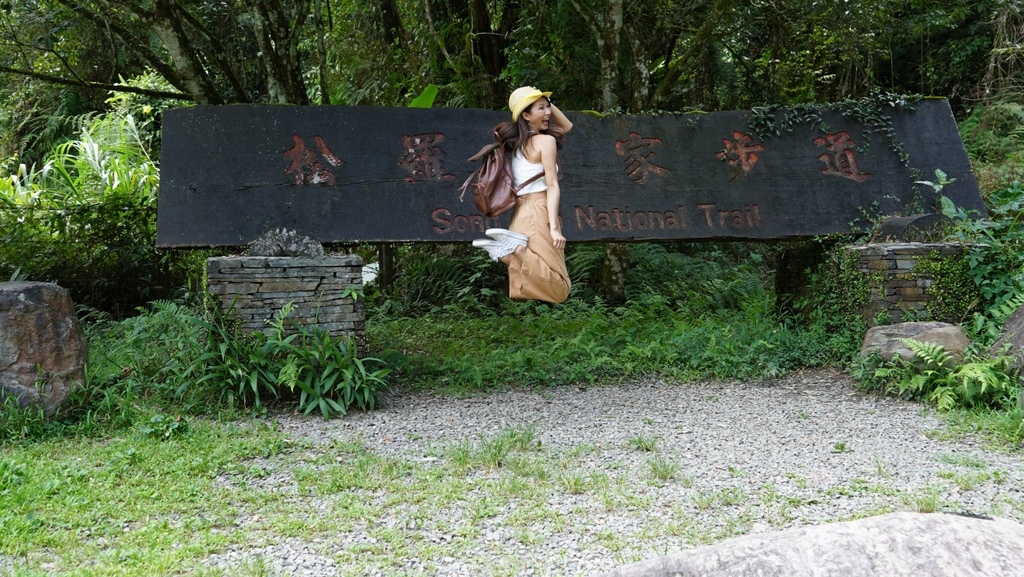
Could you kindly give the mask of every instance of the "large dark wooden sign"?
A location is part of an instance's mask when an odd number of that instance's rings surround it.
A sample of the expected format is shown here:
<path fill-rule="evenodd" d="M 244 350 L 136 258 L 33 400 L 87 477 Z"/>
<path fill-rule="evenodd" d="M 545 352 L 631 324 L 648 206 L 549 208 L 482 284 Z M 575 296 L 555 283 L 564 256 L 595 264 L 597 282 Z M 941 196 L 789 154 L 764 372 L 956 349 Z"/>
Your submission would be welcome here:
<path fill-rule="evenodd" d="M 977 185 L 946 100 L 925 100 L 893 117 L 894 137 L 910 160 L 903 163 L 886 138 L 841 115 L 826 115 L 823 125 L 797 124 L 790 133 L 761 136 L 751 129 L 749 112 L 725 112 L 696 115 L 622 116 L 601 119 L 569 113 L 575 127 L 560 154 L 563 232 L 570 241 L 672 239 L 770 239 L 844 232 L 866 217 L 929 210 L 935 191 L 912 181 L 933 180 L 936 168 L 956 180 L 943 191 L 960 206 L 984 212 Z M 490 128 L 507 118 L 507 113 L 470 109 L 421 109 L 354 107 L 202 106 L 165 113 L 158 221 L 158 246 L 243 246 L 271 228 L 291 228 L 324 242 L 371 241 L 432 242 L 468 241 L 508 220 L 485 219 L 475 212 L 470 193 L 461 201 L 458 187 L 477 166 L 465 160 L 490 139 Z"/>

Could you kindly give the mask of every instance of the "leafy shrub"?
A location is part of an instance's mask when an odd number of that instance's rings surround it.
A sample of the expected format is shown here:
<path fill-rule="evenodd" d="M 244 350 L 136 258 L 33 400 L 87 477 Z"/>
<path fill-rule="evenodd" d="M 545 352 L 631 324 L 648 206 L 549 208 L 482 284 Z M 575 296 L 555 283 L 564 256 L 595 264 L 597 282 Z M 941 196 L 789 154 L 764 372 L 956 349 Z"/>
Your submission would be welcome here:
<path fill-rule="evenodd" d="M 390 369 L 377 367 L 381 362 L 372 358 L 360 359 L 355 343 L 333 337 L 325 331 L 288 323 L 287 318 L 292 306 L 287 305 L 279 311 L 266 332 L 240 333 L 229 311 L 223 312 L 212 297 L 208 297 L 211 319 L 193 317 L 189 320 L 206 332 L 206 348 L 180 374 L 179 395 L 191 387 L 218 391 L 228 406 L 251 406 L 261 410 L 268 400 L 299 391 L 298 407 L 306 414 L 318 409 L 325 418 L 344 414 L 352 407 L 367 410 L 375 408 L 378 391 Z"/>
<path fill-rule="evenodd" d="M 157 301 L 151 307 L 138 309 L 136 316 L 116 322 L 100 311 L 88 311 L 82 320 L 91 349 L 85 384 L 76 390 L 54 419 L 46 419 L 39 408 L 20 409 L 11 397 L 0 399 L 0 443 L 20 439 L 33 439 L 55 434 L 104 434 L 135 427 L 144 435 L 164 440 L 188 431 L 188 414 L 228 412 L 243 408 L 263 409 L 268 401 L 282 398 L 307 414 L 318 410 L 325 418 L 340 415 L 351 409 L 372 410 L 389 371 L 376 359 L 360 357 L 354 342 L 333 337 L 325 331 L 290 325 L 286 318 L 290 308 L 286 306 L 269 326 L 266 334 L 239 335 L 230 316 L 211 306 L 208 318 L 189 303 Z"/>
<path fill-rule="evenodd" d="M 403 383 L 415 387 L 467 389 L 484 389 L 501 386 L 607 382 L 644 374 L 659 374 L 687 378 L 756 378 L 781 375 L 793 368 L 847 363 L 855 353 L 863 333 L 854 329 L 863 325 L 825 316 L 805 327 L 785 318 L 775 308 L 775 295 L 765 287 L 764 259 L 747 244 L 637 243 L 629 245 L 626 284 L 627 301 L 619 307 L 605 303 L 598 288 L 598 274 L 605 252 L 602 244 L 571 245 L 566 260 L 574 286 L 570 300 L 560 305 L 511 300 L 498 294 L 485 304 L 478 298 L 469 306 L 458 300 L 423 308 L 419 315 L 397 315 L 408 307 L 388 307 L 387 295 L 378 295 L 367 308 L 368 348 L 394 368 Z M 470 287 L 451 285 L 447 292 L 472 294 L 482 288 L 476 283 Z M 505 266 L 484 261 L 502 284 L 505 277 Z M 463 268 L 477 265 L 461 262 Z"/>
<path fill-rule="evenodd" d="M 155 247 L 156 202 L 159 179 L 158 169 L 143 145 L 133 116 L 83 117 L 79 138 L 59 145 L 40 168 L 20 165 L 15 173 L 0 179 L 0 277 L 6 278 L 13 270 L 31 280 L 53 281 L 68 289 L 75 302 L 114 313 L 118 317 L 126 316 L 145 303 L 170 296 L 188 284 L 190 274 L 197 285 L 198 256 L 189 252 L 160 253 Z"/>
<path fill-rule="evenodd" d="M 164 441 L 186 434 L 188 430 L 188 421 L 184 420 L 181 416 L 171 417 L 161 414 L 155 414 L 144 424 L 139 427 L 139 432 L 145 436 Z"/>
<path fill-rule="evenodd" d="M 12 396 L 5 395 L 0 397 L 0 444 L 13 439 L 28 439 L 39 438 L 45 435 L 51 428 L 42 408 L 38 406 L 20 407 L 17 399 Z"/>
<path fill-rule="evenodd" d="M 988 105 L 977 106 L 958 126 L 967 151 L 973 162 L 985 164 L 1003 161 L 1024 150 L 1024 105 L 1011 102 L 1005 102 Z"/>
<path fill-rule="evenodd" d="M 698 316 L 674 309 L 669 299 L 653 294 L 619 307 L 611 307 L 598 300 L 588 302 L 574 298 L 556 307 L 539 303 L 507 301 L 502 310 L 469 318 L 439 310 L 417 318 L 385 318 L 370 313 L 367 328 L 370 349 L 393 366 L 404 384 L 414 387 L 480 390 L 508 386 L 545 386 L 575 383 L 601 383 L 643 375 L 657 374 L 682 378 L 758 378 L 781 375 L 794 368 L 846 362 L 860 338 L 846 339 L 847 333 L 828 333 L 821 329 L 808 330 L 778 318 L 774 310 L 761 301 L 740 314 L 735 311 L 703 312 Z"/>
<path fill-rule="evenodd" d="M 504 282 L 503 268 L 492 261 L 484 251 L 456 245 L 406 245 L 397 248 L 396 272 L 393 284 L 386 293 L 382 292 L 379 281 L 370 285 L 366 289 L 368 305 L 383 314 L 398 316 L 418 315 L 435 308 L 456 304 L 470 314 L 480 310 L 493 309 L 497 302 Z"/>
<path fill-rule="evenodd" d="M 114 322 L 109 314 L 98 311 L 89 311 L 82 319 L 90 345 L 90 369 L 94 382 L 104 379 L 115 380 L 161 403 L 180 401 L 180 374 L 201 352 L 203 333 L 192 320 L 196 314 L 195 309 L 185 302 L 155 301 L 147 307 L 137 309 L 135 316 Z M 196 399 L 189 399 L 189 404 L 203 401 Z"/>
<path fill-rule="evenodd" d="M 1017 405 L 1020 391 L 1016 372 L 1009 357 L 1000 357 L 988 359 L 972 355 L 962 363 L 956 363 L 952 355 L 940 346 L 932 343 L 925 343 L 910 339 L 900 339 L 916 355 L 913 361 L 907 361 L 898 356 L 887 362 L 869 361 L 860 368 L 858 376 L 863 386 L 911 399 L 928 401 L 942 411 L 963 408 L 993 408 L 1003 410 L 1013 409 Z"/>
<path fill-rule="evenodd" d="M 1003 306 L 1024 290 L 1024 228 L 1018 226 L 1024 214 L 1024 186 L 1017 182 L 1008 187 L 994 191 L 987 197 L 989 220 L 976 219 L 962 209 L 954 206 L 948 197 L 940 197 L 943 211 L 947 216 L 958 220 L 958 225 L 950 236 L 968 246 L 966 257 L 971 276 L 983 300 L 983 310 L 990 311 Z"/>
<path fill-rule="evenodd" d="M 980 188 L 983 192 L 1002 189 L 1015 182 L 1024 180 L 1024 104 L 1011 102 L 1003 102 L 986 105 L 978 105 L 971 111 L 970 115 L 958 124 L 963 141 L 975 171 Z"/>
<path fill-rule="evenodd" d="M 862 316 L 862 311 L 870 296 L 870 279 L 857 269 L 857 256 L 851 251 L 846 250 L 843 243 L 835 243 L 827 250 L 824 262 L 811 274 L 808 296 L 798 300 L 794 307 L 801 312 L 801 316 L 808 317 L 812 325 L 819 325 L 827 331 L 847 332 L 851 331 L 863 333 L 866 328 L 866 324 Z"/>
<path fill-rule="evenodd" d="M 286 383 L 291 391 L 300 390 L 298 408 L 306 414 L 318 409 L 325 418 L 345 414 L 348 408 L 355 407 L 361 410 L 371 410 L 376 407 L 378 387 L 385 384 L 384 378 L 391 370 L 384 368 L 372 368 L 380 363 L 378 359 L 360 358 L 354 341 L 334 338 L 328 332 L 317 329 L 308 330 L 303 327 L 298 327 L 296 343 L 288 347 L 291 357 L 286 360 L 288 370 Z"/>

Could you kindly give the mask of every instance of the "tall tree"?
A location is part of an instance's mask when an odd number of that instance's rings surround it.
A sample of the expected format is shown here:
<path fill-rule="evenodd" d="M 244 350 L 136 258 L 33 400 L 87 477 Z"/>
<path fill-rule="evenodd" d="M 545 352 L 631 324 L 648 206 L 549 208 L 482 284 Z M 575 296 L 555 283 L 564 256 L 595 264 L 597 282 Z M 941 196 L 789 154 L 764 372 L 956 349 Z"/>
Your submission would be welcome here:
<path fill-rule="evenodd" d="M 24 75 L 63 84 L 174 97 L 207 104 L 259 102 L 285 102 L 305 105 L 309 100 L 303 76 L 304 66 L 299 53 L 299 40 L 310 15 L 311 3 L 307 0 L 235 0 L 213 3 L 190 0 L 43 0 L 39 2 L 11 2 L 11 9 L 3 13 L 3 25 L 0 29 L 0 72 Z M 99 52 L 118 56 L 103 61 L 107 82 L 86 78 L 97 61 L 83 58 L 82 47 L 68 31 L 91 30 L 92 42 L 102 42 Z M 128 86 L 113 79 L 138 73 L 146 65 L 164 77 L 176 91 L 157 91 Z"/>
<path fill-rule="evenodd" d="M 599 71 L 597 86 L 601 93 L 593 98 L 593 105 L 604 111 L 621 110 L 635 112 L 672 106 L 678 100 L 675 89 L 682 79 L 690 80 L 708 46 L 718 42 L 727 31 L 725 24 L 736 0 L 693 0 L 685 3 L 675 0 L 653 0 L 646 2 L 627 2 L 623 0 L 569 0 L 572 6 L 585 25 L 580 35 L 584 46 L 597 55 Z"/>

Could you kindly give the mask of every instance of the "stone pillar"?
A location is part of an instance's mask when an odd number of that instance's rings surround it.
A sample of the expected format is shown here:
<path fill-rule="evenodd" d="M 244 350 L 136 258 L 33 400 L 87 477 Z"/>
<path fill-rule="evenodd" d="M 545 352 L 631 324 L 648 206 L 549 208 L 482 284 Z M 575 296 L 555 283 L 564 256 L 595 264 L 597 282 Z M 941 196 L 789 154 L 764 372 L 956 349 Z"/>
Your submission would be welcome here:
<path fill-rule="evenodd" d="M 222 310 L 228 311 L 241 322 L 240 327 L 243 331 L 268 331 L 267 321 L 271 321 L 286 304 L 291 303 L 293 308 L 287 318 L 293 322 L 309 328 L 317 327 L 335 336 L 351 336 L 357 338 L 361 355 L 364 350 L 364 305 L 349 290 L 362 291 L 362 259 L 357 255 L 311 257 L 281 257 L 251 256 L 210 258 L 207 262 L 208 291 L 219 298 Z"/>
<path fill-rule="evenodd" d="M 953 322 L 961 319 L 942 318 L 954 314 L 953 310 L 942 310 L 933 289 L 937 281 L 936 266 L 922 266 L 922 262 L 935 264 L 948 259 L 963 256 L 964 247 L 957 243 L 879 243 L 846 247 L 858 256 L 857 268 L 862 273 L 868 275 L 871 293 L 867 303 L 860 313 L 870 326 L 884 312 L 888 323 L 919 320 L 941 320 Z"/>

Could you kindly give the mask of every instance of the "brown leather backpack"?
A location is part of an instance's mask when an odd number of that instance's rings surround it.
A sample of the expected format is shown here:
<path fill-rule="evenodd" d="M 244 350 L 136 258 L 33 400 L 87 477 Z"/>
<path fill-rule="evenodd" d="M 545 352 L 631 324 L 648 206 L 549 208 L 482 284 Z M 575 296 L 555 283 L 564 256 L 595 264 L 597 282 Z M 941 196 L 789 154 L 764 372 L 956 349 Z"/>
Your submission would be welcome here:
<path fill-rule="evenodd" d="M 543 172 L 532 177 L 518 186 L 514 186 L 511 165 L 511 158 L 505 145 L 494 132 L 495 143 L 486 145 L 477 153 L 468 159 L 471 163 L 482 159 L 481 166 L 468 177 L 461 188 L 460 203 L 463 199 L 466 189 L 472 183 L 473 197 L 477 211 L 486 217 L 496 217 L 506 212 L 514 206 L 518 191 L 543 176 Z"/>

